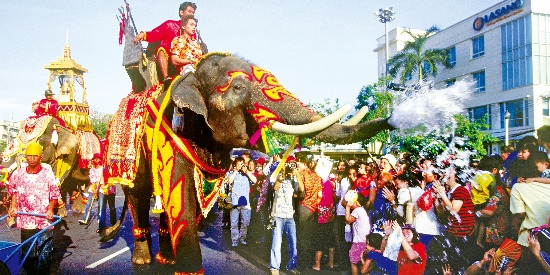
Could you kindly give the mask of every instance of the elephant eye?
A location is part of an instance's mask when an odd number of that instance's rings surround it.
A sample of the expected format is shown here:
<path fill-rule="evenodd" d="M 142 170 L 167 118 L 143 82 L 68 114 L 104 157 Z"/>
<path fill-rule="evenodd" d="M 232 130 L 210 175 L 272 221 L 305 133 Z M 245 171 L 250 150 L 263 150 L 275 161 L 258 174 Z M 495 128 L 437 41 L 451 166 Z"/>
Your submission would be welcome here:
<path fill-rule="evenodd" d="M 242 86 L 244 85 L 238 84 L 234 86 L 234 89 L 237 90 L 241 90 L 245 87 Z"/>

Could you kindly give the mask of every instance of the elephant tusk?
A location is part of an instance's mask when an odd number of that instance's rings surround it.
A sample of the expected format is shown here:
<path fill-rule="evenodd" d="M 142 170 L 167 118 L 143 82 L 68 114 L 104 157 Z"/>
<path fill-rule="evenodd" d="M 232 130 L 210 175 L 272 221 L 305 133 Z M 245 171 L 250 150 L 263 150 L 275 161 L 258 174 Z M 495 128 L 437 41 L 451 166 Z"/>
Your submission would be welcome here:
<path fill-rule="evenodd" d="M 275 122 L 272 126 L 272 130 L 285 134 L 300 136 L 306 135 L 318 132 L 323 130 L 329 127 L 335 123 L 351 110 L 351 105 L 346 105 L 341 108 L 335 112 L 321 119 L 307 124 L 295 125 L 290 125 L 278 122 Z"/>
<path fill-rule="evenodd" d="M 367 106 L 363 106 L 354 116 L 342 124 L 342 125 L 349 126 L 357 125 L 363 118 L 367 113 L 368 112 L 368 108 Z"/>

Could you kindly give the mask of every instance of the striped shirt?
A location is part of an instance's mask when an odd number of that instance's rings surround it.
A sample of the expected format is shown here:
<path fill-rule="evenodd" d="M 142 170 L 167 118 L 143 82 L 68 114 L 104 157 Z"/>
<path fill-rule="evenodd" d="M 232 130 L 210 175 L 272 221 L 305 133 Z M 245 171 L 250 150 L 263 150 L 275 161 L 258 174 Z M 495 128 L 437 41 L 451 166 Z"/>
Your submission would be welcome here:
<path fill-rule="evenodd" d="M 471 198 L 470 194 L 466 188 L 462 186 L 458 185 L 449 193 L 451 202 L 454 200 L 459 200 L 464 201 L 458 213 L 458 217 L 454 215 L 449 215 L 449 225 L 448 232 L 455 236 L 462 237 L 472 235 L 474 227 L 475 221 L 474 214 L 474 205 Z"/>

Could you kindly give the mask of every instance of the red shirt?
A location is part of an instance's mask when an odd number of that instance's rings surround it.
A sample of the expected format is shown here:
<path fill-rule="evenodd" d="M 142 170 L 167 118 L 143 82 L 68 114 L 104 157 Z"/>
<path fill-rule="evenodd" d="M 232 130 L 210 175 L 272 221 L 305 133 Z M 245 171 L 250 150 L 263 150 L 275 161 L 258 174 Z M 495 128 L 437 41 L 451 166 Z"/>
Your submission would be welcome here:
<path fill-rule="evenodd" d="M 148 32 L 146 32 L 145 41 L 149 42 L 153 42 L 160 41 L 160 43 L 156 50 L 157 54 L 160 49 L 164 49 L 167 55 L 170 51 L 171 43 L 174 38 L 180 35 L 180 28 L 181 20 L 167 20 L 152 30 Z"/>
<path fill-rule="evenodd" d="M 357 178 L 354 183 L 354 186 L 351 188 L 357 191 L 357 192 L 363 195 L 368 199 L 369 197 L 372 180 L 372 178 L 366 175 L 362 175 L 362 176 Z"/>
<path fill-rule="evenodd" d="M 45 98 L 40 100 L 39 105 L 35 112 L 37 116 L 48 115 L 56 117 L 57 116 L 58 102 L 54 99 L 49 99 Z"/>
<path fill-rule="evenodd" d="M 397 260 L 398 268 L 398 275 L 412 275 L 417 274 L 421 275 L 424 274 L 427 262 L 427 254 L 425 246 L 421 242 L 410 245 L 417 254 L 418 254 L 422 261 L 419 263 L 409 259 L 405 251 L 400 249 Z"/>
<path fill-rule="evenodd" d="M 167 20 L 152 30 L 147 32 L 144 40 L 148 42 L 152 42 L 161 41 L 155 52 L 158 53 L 160 49 L 163 49 L 167 55 L 170 53 L 171 45 L 173 39 L 181 34 L 180 32 L 181 20 Z M 196 35 L 192 38 L 196 39 Z"/>
<path fill-rule="evenodd" d="M 450 199 L 451 203 L 454 200 L 459 200 L 464 201 L 458 213 L 458 217 L 454 215 L 449 215 L 449 225 L 448 232 L 457 237 L 462 237 L 472 235 L 474 227 L 475 221 L 474 214 L 474 205 L 471 199 L 470 193 L 466 188 L 462 186 L 458 186 L 452 193 Z"/>

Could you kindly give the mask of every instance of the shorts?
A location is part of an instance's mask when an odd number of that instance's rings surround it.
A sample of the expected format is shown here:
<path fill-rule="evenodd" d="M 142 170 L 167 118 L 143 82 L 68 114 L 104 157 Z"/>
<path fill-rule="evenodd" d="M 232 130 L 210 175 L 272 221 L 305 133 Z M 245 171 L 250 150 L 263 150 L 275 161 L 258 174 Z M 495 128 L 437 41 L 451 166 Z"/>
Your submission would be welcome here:
<path fill-rule="evenodd" d="M 366 250 L 366 242 L 361 242 L 359 243 L 352 243 L 351 249 L 349 251 L 349 255 L 350 261 L 352 264 L 356 264 L 361 263 L 361 256 L 362 252 Z"/>

